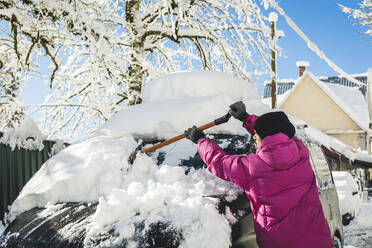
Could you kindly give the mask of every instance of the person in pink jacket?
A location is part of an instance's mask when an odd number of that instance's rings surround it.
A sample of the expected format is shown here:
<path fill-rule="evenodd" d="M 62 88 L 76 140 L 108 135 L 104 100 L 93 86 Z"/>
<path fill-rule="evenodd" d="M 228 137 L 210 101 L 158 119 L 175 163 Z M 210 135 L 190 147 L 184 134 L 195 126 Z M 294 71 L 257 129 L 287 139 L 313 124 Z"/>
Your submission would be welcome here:
<path fill-rule="evenodd" d="M 321 205 L 315 176 L 310 163 L 309 152 L 300 139 L 295 136 L 295 128 L 283 111 L 267 113 L 259 117 L 255 115 L 249 115 L 243 102 L 239 101 L 230 106 L 230 114 L 235 118 L 242 121 L 244 126 L 253 136 L 258 147 L 256 153 L 243 156 L 226 154 L 218 145 L 205 137 L 203 131 L 198 130 L 195 126 L 185 131 L 186 137 L 198 145 L 198 153 L 213 174 L 221 178 L 232 182 L 244 189 L 247 196 L 249 198 L 254 219 L 254 224 L 258 246 L 266 248 L 333 248 L 333 242 L 331 237 L 330 230 Z"/>

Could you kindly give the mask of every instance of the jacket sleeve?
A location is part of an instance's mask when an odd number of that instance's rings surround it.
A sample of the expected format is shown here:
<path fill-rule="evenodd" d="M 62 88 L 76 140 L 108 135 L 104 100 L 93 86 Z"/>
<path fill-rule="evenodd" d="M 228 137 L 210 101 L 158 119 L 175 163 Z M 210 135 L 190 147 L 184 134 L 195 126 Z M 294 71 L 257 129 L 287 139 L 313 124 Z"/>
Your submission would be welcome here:
<path fill-rule="evenodd" d="M 257 120 L 258 116 L 254 115 L 248 115 L 247 119 L 246 120 L 243 124 L 243 127 L 252 135 L 254 135 L 254 130 L 253 125 L 254 127 L 254 122 Z"/>
<path fill-rule="evenodd" d="M 198 143 L 198 152 L 200 156 L 207 166 L 209 171 L 220 178 L 226 180 L 230 181 L 241 187 L 245 189 L 248 187 L 249 183 L 248 156 L 244 156 L 230 155 L 224 152 L 218 145 L 206 138 L 202 138 Z"/>

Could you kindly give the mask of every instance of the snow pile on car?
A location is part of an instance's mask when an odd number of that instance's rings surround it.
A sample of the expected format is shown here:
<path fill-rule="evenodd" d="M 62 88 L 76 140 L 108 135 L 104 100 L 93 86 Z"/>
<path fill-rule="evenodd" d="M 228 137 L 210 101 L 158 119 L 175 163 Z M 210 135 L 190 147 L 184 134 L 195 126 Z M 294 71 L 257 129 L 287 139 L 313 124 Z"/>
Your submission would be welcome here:
<path fill-rule="evenodd" d="M 128 157 L 137 144 L 130 135 L 119 139 L 107 137 L 96 137 L 74 145 L 70 146 L 50 159 L 43 166 L 24 188 L 13 204 L 8 219 L 12 220 L 18 214 L 35 207 L 44 207 L 63 202 L 91 202 L 98 201 L 98 206 L 85 242 L 89 247 L 89 242 L 96 237 L 113 229 L 118 234 L 115 242 L 110 245 L 121 244 L 125 239 L 130 241 L 135 231 L 135 225 L 143 222 L 145 226 L 160 222 L 171 223 L 171 227 L 177 230 L 181 230 L 185 247 L 228 247 L 230 243 L 230 228 L 228 220 L 216 210 L 216 201 L 206 195 L 226 195 L 234 198 L 242 191 L 232 184 L 216 178 L 206 170 L 192 170 L 186 176 L 184 167 L 165 165 L 158 167 L 152 159 L 145 155 L 139 155 L 131 167 L 128 163 Z"/>
<path fill-rule="evenodd" d="M 237 78 L 229 74 L 218 72 L 181 72 L 167 75 L 152 81 L 145 85 L 143 91 L 143 103 L 129 108 L 126 108 L 113 115 L 111 119 L 104 124 L 96 131 L 95 136 L 104 135 L 115 137 L 120 137 L 127 134 L 131 134 L 137 137 L 170 138 L 182 133 L 188 128 L 194 125 L 199 126 L 210 122 L 219 117 L 225 115 L 228 111 L 231 104 L 237 101 L 242 100 L 246 105 L 248 113 L 260 115 L 270 110 L 268 106 L 262 103 L 256 89 L 252 86 L 250 82 Z M 206 133 L 217 133 L 238 134 L 245 135 L 246 131 L 242 126 L 240 121 L 231 119 L 227 124 L 214 127 L 206 131 Z"/>
<path fill-rule="evenodd" d="M 131 133 L 154 137 L 165 137 L 181 131 L 192 125 L 210 121 L 226 113 L 229 105 L 238 100 L 244 100 L 250 113 L 259 111 L 263 112 L 267 110 L 266 105 L 260 103 L 257 93 L 248 83 L 220 73 L 208 73 L 214 80 L 209 82 L 208 77 L 198 81 L 195 73 L 191 73 L 191 86 L 196 88 L 192 91 L 187 83 L 177 83 L 176 76 L 163 77 L 160 81 L 149 83 L 148 87 L 153 89 L 155 95 L 147 95 L 143 104 L 122 110 L 109 121 L 90 139 L 71 145 L 48 160 L 27 184 L 11 207 L 7 218 L 10 222 L 19 214 L 35 207 L 46 207 L 65 202 L 98 202 L 97 208 L 84 241 L 86 246 L 94 246 L 93 242 L 106 233 L 114 231 L 116 239 L 106 246 L 125 244 L 129 247 L 137 247 L 135 237 L 136 225 L 142 225 L 148 230 L 159 223 L 168 223 L 170 229 L 180 233 L 181 247 L 227 247 L 231 245 L 230 236 L 231 228 L 228 220 L 233 221 L 233 216 L 222 216 L 216 208 L 217 200 L 209 195 L 224 195 L 231 199 L 236 198 L 243 191 L 231 183 L 222 180 L 214 176 L 205 169 L 186 171 L 185 167 L 178 167 L 177 159 L 166 159 L 167 163 L 159 167 L 152 158 L 145 155 L 139 155 L 133 165 L 128 164 L 128 158 L 138 145 Z M 196 145 L 184 139 L 181 152 L 184 157 L 195 155 Z M 242 123 L 231 120 L 230 126 L 226 125 L 225 130 L 231 129 L 238 134 Z M 161 92 L 168 98 L 178 98 L 169 100 L 156 98 Z M 180 73 L 181 82 L 190 74 Z M 216 90 L 225 84 L 231 85 L 220 91 Z M 157 82 L 163 86 L 155 91 Z M 100 247 L 105 245 L 103 239 Z M 175 151 L 175 156 L 181 151 Z"/>

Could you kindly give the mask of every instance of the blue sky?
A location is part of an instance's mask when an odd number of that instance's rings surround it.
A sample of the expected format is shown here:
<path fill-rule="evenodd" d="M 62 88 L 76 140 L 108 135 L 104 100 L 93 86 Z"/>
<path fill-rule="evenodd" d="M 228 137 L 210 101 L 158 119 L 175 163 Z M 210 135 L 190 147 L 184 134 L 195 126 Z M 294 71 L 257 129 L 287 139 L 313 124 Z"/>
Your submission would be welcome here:
<path fill-rule="evenodd" d="M 287 14 L 308 37 L 313 42 L 335 63 L 346 72 L 350 74 L 367 72 L 368 68 L 372 68 L 372 38 L 363 34 L 362 30 L 359 26 L 353 25 L 352 21 L 339 9 L 337 3 L 342 3 L 348 7 L 357 8 L 359 0 L 314 0 L 310 1 L 296 0 L 283 0 L 278 2 L 281 7 L 285 10 Z M 290 78 L 294 79 L 298 77 L 298 70 L 296 66 L 296 62 L 305 60 L 310 62 L 310 66 L 308 70 L 317 76 L 333 76 L 338 75 L 325 61 L 321 59 L 312 51 L 307 46 L 306 42 L 301 39 L 289 26 L 285 21 L 283 17 L 279 15 L 278 23 L 276 28 L 284 31 L 285 36 L 279 39 L 278 45 L 283 48 L 283 57 L 278 57 L 277 64 L 277 69 L 278 79 Z M 44 97 L 48 92 L 48 87 L 44 85 L 38 80 L 33 80 L 26 88 L 24 94 L 24 100 L 26 105 L 41 103 Z"/>
<path fill-rule="evenodd" d="M 359 0 L 315 0 L 309 1 L 283 0 L 278 2 L 281 7 L 286 11 L 286 13 L 308 37 L 315 44 L 325 53 L 327 57 L 335 63 L 346 72 L 350 74 L 367 72 L 368 68 L 372 68 L 372 39 L 363 34 L 361 28 L 353 23 L 338 7 L 337 3 L 342 3 L 347 7 L 357 8 Z M 297 78 L 298 74 L 298 70 L 296 66 L 296 61 L 305 60 L 310 62 L 310 66 L 308 70 L 317 76 L 333 76 L 338 75 L 329 65 L 308 48 L 306 42 L 301 39 L 287 24 L 282 16 L 278 17 L 277 28 L 284 31 L 285 37 L 279 39 L 278 45 L 283 48 L 286 58 L 282 57 L 278 58 L 277 65 L 278 78 Z"/>

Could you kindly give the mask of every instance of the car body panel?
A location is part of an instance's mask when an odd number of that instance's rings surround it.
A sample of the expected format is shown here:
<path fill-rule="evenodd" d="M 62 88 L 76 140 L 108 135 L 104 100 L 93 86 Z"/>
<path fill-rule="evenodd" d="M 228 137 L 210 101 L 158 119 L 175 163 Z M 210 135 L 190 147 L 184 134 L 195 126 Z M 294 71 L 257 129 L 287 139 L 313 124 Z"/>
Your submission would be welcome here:
<path fill-rule="evenodd" d="M 321 145 L 312 140 L 308 139 L 308 137 L 301 137 L 309 152 L 313 169 L 317 179 L 317 184 L 319 192 L 319 196 L 323 209 L 326 218 L 330 228 L 331 234 L 334 240 L 336 236 L 340 240 L 343 245 L 344 241 L 344 238 L 342 220 L 340 212 L 338 197 L 334 181 L 332 175 L 330 166 L 321 147 Z"/>

